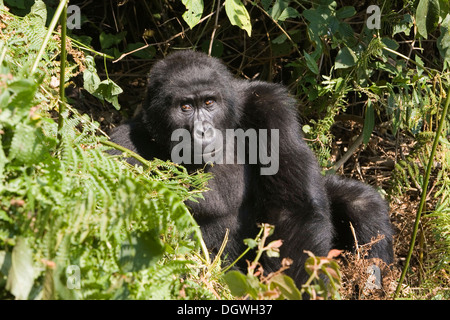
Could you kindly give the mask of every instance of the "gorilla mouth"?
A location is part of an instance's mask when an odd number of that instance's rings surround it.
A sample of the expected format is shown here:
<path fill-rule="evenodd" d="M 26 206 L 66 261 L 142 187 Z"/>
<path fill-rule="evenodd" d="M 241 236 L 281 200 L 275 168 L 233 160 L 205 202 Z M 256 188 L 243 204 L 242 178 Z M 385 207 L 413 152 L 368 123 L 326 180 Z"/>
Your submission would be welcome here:
<path fill-rule="evenodd" d="M 200 153 L 194 153 L 194 155 L 205 157 L 205 156 L 207 157 L 211 157 L 216 156 L 216 154 L 221 152 L 223 150 L 222 146 L 221 148 L 213 150 L 214 151 L 208 152 L 203 152 L 199 154 Z"/>

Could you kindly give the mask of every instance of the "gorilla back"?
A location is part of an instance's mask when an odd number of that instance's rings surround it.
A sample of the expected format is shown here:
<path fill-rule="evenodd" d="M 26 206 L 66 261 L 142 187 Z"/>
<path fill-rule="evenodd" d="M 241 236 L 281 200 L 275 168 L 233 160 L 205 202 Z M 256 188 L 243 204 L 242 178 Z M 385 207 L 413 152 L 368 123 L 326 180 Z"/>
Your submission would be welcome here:
<path fill-rule="evenodd" d="M 233 261 L 246 249 L 242 239 L 256 237 L 258 223 L 270 223 L 276 227 L 272 238 L 283 240 L 279 258 L 264 257 L 262 263 L 267 272 L 278 270 L 281 258 L 291 258 L 293 263 L 287 272 L 300 286 L 308 277 L 303 265 L 307 257 L 303 251 L 307 250 L 324 257 L 333 248 L 352 249 L 355 241 L 350 229 L 350 222 L 355 229 L 358 243 L 363 244 L 380 235 L 385 237 L 372 248 L 371 256 L 382 258 L 388 265 L 393 261 L 392 238 L 393 233 L 389 219 L 387 205 L 374 189 L 359 182 L 333 177 L 323 177 L 314 156 L 302 138 L 301 127 L 297 119 L 296 102 L 283 86 L 264 82 L 235 79 L 219 60 L 194 51 L 181 51 L 170 55 L 154 65 L 149 75 L 147 94 L 141 114 L 130 121 L 116 128 L 110 135 L 111 140 L 149 159 L 177 160 L 191 172 L 203 167 L 214 176 L 202 201 L 186 202 L 201 228 L 207 246 L 214 254 L 219 249 L 227 228 L 230 232 L 228 245 L 225 250 L 229 261 Z M 261 174 L 269 167 L 276 170 L 267 174 Z M 129 159 L 129 163 L 139 163 L 135 160 Z M 121 153 L 115 150 L 111 154 Z"/>

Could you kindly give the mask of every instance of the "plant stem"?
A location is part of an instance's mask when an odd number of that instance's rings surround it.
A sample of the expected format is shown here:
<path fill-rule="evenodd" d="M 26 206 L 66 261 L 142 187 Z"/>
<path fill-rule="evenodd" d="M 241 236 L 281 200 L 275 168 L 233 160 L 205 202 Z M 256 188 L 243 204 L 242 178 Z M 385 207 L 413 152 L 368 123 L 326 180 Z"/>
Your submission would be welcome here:
<path fill-rule="evenodd" d="M 433 76 L 429 69 L 413 60 L 406 56 L 396 51 L 391 49 L 386 46 L 384 46 L 383 49 L 387 51 L 397 55 L 402 58 L 408 61 L 421 68 L 432 78 Z"/>
<path fill-rule="evenodd" d="M 57 8 L 48 28 L 46 36 L 42 44 L 35 60 L 33 66 L 31 70 L 31 74 L 34 74 L 43 55 L 51 36 L 54 29 L 61 15 L 69 0 L 61 0 L 60 3 Z"/>
<path fill-rule="evenodd" d="M 60 76 L 59 87 L 60 101 L 59 106 L 58 129 L 58 140 L 61 145 L 62 142 L 62 130 L 64 122 L 64 118 L 63 116 L 65 109 L 65 74 L 67 53 L 66 52 L 66 31 L 67 9 L 67 0 L 61 13 L 61 42 L 60 65 Z"/>
<path fill-rule="evenodd" d="M 250 247 L 246 247 L 248 248 L 232 263 L 221 271 L 223 273 L 227 272 L 230 269 L 242 258 L 252 249 Z M 256 242 L 260 237 L 264 229 L 265 228 L 261 228 L 258 234 L 255 239 Z"/>
<path fill-rule="evenodd" d="M 401 289 L 404 278 L 409 267 L 410 260 L 412 255 L 415 243 L 419 225 L 420 220 L 422 213 L 423 208 L 426 201 L 427 191 L 430 176 L 434 160 L 435 155 L 439 141 L 439 138 L 446 120 L 448 109 L 450 102 L 450 87 L 447 92 L 447 96 L 443 111 L 442 110 L 441 118 L 436 131 L 431 152 L 423 184 L 420 202 L 417 213 L 408 253 L 405 263 L 398 285 L 394 294 L 394 299 L 397 297 Z"/>
<path fill-rule="evenodd" d="M 106 146 L 108 146 L 116 149 L 134 158 L 140 162 L 141 162 L 144 167 L 146 168 L 150 167 L 149 163 L 150 162 L 136 153 L 124 147 L 113 142 L 108 140 L 108 141 L 101 140 L 100 143 Z"/>

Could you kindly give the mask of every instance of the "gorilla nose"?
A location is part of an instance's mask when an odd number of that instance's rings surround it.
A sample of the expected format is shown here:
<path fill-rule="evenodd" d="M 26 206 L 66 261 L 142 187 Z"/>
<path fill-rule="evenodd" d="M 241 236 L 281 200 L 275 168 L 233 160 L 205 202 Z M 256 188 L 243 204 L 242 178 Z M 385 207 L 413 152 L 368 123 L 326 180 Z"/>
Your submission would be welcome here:
<path fill-rule="evenodd" d="M 202 144 L 204 146 L 211 144 L 215 140 L 216 136 L 215 129 L 212 125 L 212 124 L 206 121 L 200 121 L 195 123 L 194 130 L 194 138 L 197 142 Z"/>

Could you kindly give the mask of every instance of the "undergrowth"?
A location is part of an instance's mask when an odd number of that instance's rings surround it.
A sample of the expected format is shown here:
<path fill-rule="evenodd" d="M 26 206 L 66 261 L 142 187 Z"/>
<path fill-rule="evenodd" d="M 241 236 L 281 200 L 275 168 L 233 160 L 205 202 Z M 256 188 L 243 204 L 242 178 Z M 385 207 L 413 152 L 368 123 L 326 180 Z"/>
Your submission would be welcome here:
<path fill-rule="evenodd" d="M 95 24 L 94 15 L 83 14 L 83 23 L 96 31 L 73 32 L 65 44 L 68 54 L 67 66 L 61 69 L 61 28 L 50 30 L 47 15 L 51 17 L 58 2 L 28 1 L 0 0 L 0 299 L 146 299 L 151 298 L 192 299 L 229 299 L 239 297 L 258 299 L 296 299 L 306 293 L 312 298 L 355 299 L 392 299 L 400 268 L 407 271 L 406 281 L 399 286 L 403 298 L 449 298 L 450 276 L 450 168 L 449 117 L 442 114 L 449 86 L 450 38 L 450 9 L 447 1 L 424 0 L 383 2 L 380 6 L 381 19 L 379 27 L 369 29 L 366 2 L 321 0 L 313 2 L 280 0 L 270 1 L 126 1 L 118 3 L 111 17 L 102 2 L 70 1 L 84 7 L 88 5 L 102 13 L 101 23 Z M 345 252 L 340 269 L 334 262 L 336 251 L 328 257 L 310 257 L 306 268 L 311 271 L 309 285 L 297 289 L 281 271 L 266 276 L 255 259 L 245 274 L 221 265 L 220 256 L 211 262 L 197 225 L 182 201 L 200 197 L 211 177 L 200 172 L 190 175 L 181 167 L 169 162 L 145 161 L 143 167 L 133 167 L 104 153 L 111 146 L 97 119 L 82 114 L 59 95 L 59 79 L 66 79 L 65 85 L 82 73 L 83 90 L 114 110 L 120 109 L 119 96 L 123 91 L 112 79 L 108 68 L 128 66 L 134 72 L 156 56 L 181 48 L 201 50 L 223 59 L 239 77 L 284 82 L 299 101 L 304 134 L 324 170 L 349 174 L 346 164 L 353 155 L 370 158 L 374 139 L 395 147 L 392 155 L 383 149 L 383 156 L 390 156 L 394 163 L 386 183 L 374 182 L 393 207 L 417 203 L 423 193 L 426 197 L 417 243 L 413 243 L 412 266 L 404 266 L 407 242 L 415 232 L 409 215 L 417 210 L 412 204 L 406 213 L 391 212 L 397 233 L 396 246 L 397 261 L 390 270 L 378 265 L 387 283 L 382 291 L 367 289 L 370 262 Z M 333 153 L 335 138 L 333 132 L 339 117 L 358 123 L 360 130 L 351 134 L 348 145 L 340 151 L 338 160 Z M 274 244 L 264 244 L 264 233 L 254 239 L 247 239 L 247 244 L 261 254 L 277 252 Z M 438 126 L 442 122 L 435 158 L 430 157 Z M 364 179 L 357 160 L 353 170 Z M 425 173 L 431 163 L 431 176 L 428 182 Z M 11 14 L 4 3 L 19 15 Z M 137 61 L 138 68 L 127 65 Z M 282 269 L 290 266 L 287 260 Z"/>
<path fill-rule="evenodd" d="M 52 38 L 44 56 L 38 73 L 29 74 L 32 52 L 38 50 L 36 43 L 41 43 L 46 32 L 36 32 L 29 38 L 30 17 L 42 11 L 42 7 L 35 6 L 30 14 L 22 19 L 1 10 L 0 59 L 0 104 L 1 108 L 0 117 L 0 249 L 0 293 L 3 298 L 12 297 L 19 299 L 92 299 L 213 298 L 213 292 L 200 279 L 205 276 L 207 259 L 198 254 L 201 241 L 200 231 L 182 200 L 198 197 L 205 188 L 208 177 L 201 173 L 193 176 L 188 174 L 185 169 L 168 162 L 156 161 L 143 168 L 132 167 L 104 154 L 106 148 L 99 142 L 108 140 L 99 134 L 99 125 L 87 116 L 82 116 L 69 106 L 64 115 L 64 126 L 58 130 L 58 124 L 49 114 L 58 107 L 58 97 L 50 83 L 51 76 L 58 74 L 59 69 L 57 37 Z M 72 65 L 67 71 L 72 73 L 81 66 Z"/>

